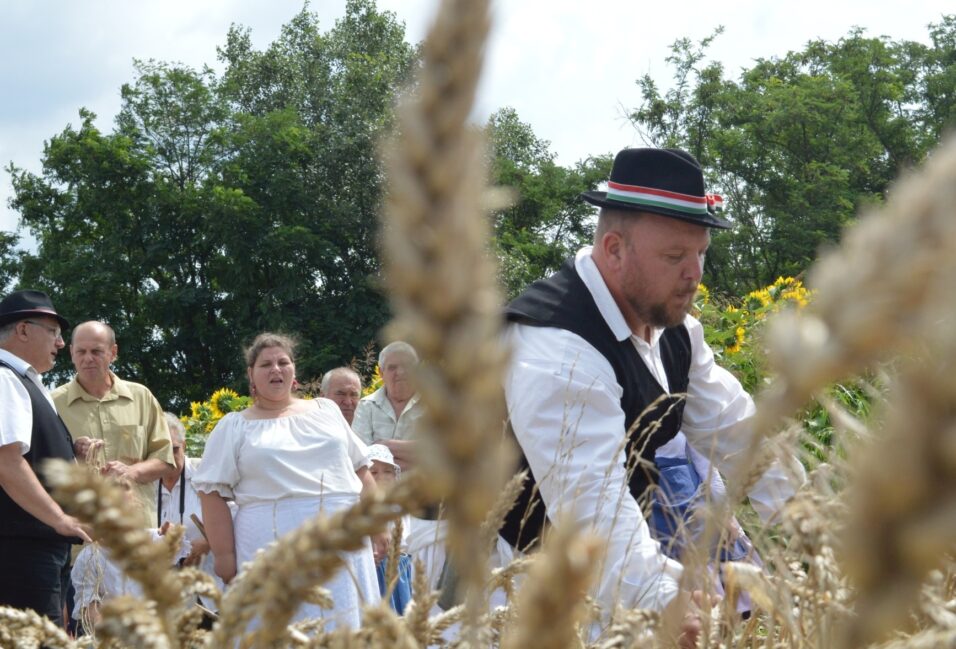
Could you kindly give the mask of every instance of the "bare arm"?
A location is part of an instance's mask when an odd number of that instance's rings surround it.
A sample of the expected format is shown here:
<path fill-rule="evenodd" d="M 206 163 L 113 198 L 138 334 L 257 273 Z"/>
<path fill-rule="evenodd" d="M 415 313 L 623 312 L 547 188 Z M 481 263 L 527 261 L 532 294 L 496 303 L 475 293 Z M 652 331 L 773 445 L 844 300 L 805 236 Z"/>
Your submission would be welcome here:
<path fill-rule="evenodd" d="M 390 540 L 390 536 L 387 531 L 371 536 L 373 555 L 376 563 L 380 561 L 387 556 Z M 360 467 L 356 472 L 363 485 L 362 492 L 363 495 L 376 490 L 379 488 L 376 483 L 374 478 L 369 471 L 367 467 Z"/>
<path fill-rule="evenodd" d="M 78 537 L 85 542 L 92 541 L 76 518 L 66 515 L 60 507 L 44 489 L 34 472 L 21 454 L 19 444 L 8 444 L 0 447 L 0 485 L 10 498 L 31 515 L 52 528 L 59 534 L 69 537 Z"/>
<path fill-rule="evenodd" d="M 384 445 L 390 449 L 396 462 L 403 471 L 410 469 L 416 464 L 416 453 L 417 441 L 413 440 L 404 440 L 392 439 L 390 440 L 379 440 L 377 443 Z"/>
<path fill-rule="evenodd" d="M 235 540 L 232 516 L 225 500 L 218 492 L 207 493 L 199 492 L 202 507 L 203 517 L 203 523 L 215 561 L 215 570 L 217 575 L 222 578 L 225 583 L 229 583 L 235 576 L 237 571 L 237 561 L 235 553 Z"/>

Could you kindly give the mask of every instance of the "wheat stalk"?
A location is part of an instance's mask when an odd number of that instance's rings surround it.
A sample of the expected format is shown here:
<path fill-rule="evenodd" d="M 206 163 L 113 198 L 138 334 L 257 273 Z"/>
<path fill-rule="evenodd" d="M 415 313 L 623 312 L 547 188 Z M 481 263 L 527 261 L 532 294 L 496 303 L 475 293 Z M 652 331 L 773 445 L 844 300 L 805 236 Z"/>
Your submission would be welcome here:
<path fill-rule="evenodd" d="M 578 623 L 585 611 L 585 596 L 593 579 L 601 546 L 596 539 L 579 536 L 571 525 L 558 524 L 532 566 L 516 601 L 516 624 L 506 631 L 501 645 L 502 649 L 517 649 L 531 646 L 552 649 L 560 649 L 579 646 L 580 642 L 577 631 Z"/>
<path fill-rule="evenodd" d="M 208 648 L 230 646 L 236 636 L 243 633 L 253 618 L 259 616 L 260 626 L 242 641 L 245 646 L 267 646 L 285 635 L 288 623 L 300 604 L 313 593 L 314 587 L 334 575 L 343 565 L 343 554 L 364 548 L 367 537 L 385 530 L 388 524 L 410 511 L 418 508 L 425 481 L 419 473 L 411 472 L 390 489 L 367 494 L 356 504 L 329 517 L 319 516 L 301 526 L 261 552 L 233 583 L 224 595 L 218 621 L 209 637 Z"/>
<path fill-rule="evenodd" d="M 507 357 L 499 341 L 501 301 L 493 263 L 488 254 L 489 227 L 481 210 L 485 189 L 484 155 L 476 133 L 465 124 L 473 103 L 489 21 L 487 0 L 445 0 L 422 47 L 423 66 L 416 85 L 417 96 L 407 99 L 398 109 L 399 138 L 388 146 L 385 157 L 389 180 L 382 240 L 384 275 L 395 317 L 389 331 L 414 345 L 423 359 L 416 377 L 420 398 L 425 408 L 419 435 L 425 448 L 420 461 L 432 478 L 433 496 L 444 498 L 448 521 L 448 552 L 465 590 L 472 623 L 481 612 L 487 550 L 478 531 L 503 484 L 508 464 L 501 448 L 503 409 L 501 381 Z"/>
<path fill-rule="evenodd" d="M 101 646 L 109 646 L 109 642 L 116 642 L 119 646 L 134 649 L 170 649 L 175 646 L 163 628 L 155 607 L 140 599 L 127 596 L 118 596 L 105 603 L 102 608 L 102 620 L 96 627 L 98 638 L 102 642 Z"/>
<path fill-rule="evenodd" d="M 171 560 L 169 548 L 162 543 L 155 543 L 149 531 L 139 526 L 140 515 L 135 506 L 130 504 L 126 490 L 85 469 L 82 465 L 49 459 L 43 469 L 52 489 L 52 495 L 63 508 L 92 528 L 92 536 L 109 551 L 111 559 L 131 578 L 139 583 L 146 598 L 154 602 L 161 613 L 162 628 L 170 645 L 176 647 L 176 620 L 183 609 L 179 583 L 170 569 Z"/>
<path fill-rule="evenodd" d="M 63 630 L 47 618 L 30 609 L 22 610 L 0 605 L 0 647 L 15 647 L 25 649 L 37 649 L 42 646 L 52 649 L 72 649 L 76 647 Z"/>

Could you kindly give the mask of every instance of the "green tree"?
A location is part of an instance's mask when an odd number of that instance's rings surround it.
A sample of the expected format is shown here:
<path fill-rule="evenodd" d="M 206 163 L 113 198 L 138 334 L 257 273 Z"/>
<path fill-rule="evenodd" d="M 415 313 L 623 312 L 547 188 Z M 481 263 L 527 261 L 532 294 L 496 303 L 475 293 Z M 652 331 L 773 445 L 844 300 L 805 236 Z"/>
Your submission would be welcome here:
<path fill-rule="evenodd" d="M 920 162 L 954 118 L 951 87 L 943 89 L 954 73 L 956 26 L 951 16 L 930 29 L 934 47 L 885 38 L 867 38 L 859 28 L 834 43 L 813 40 L 804 50 L 757 62 L 736 80 L 726 79 L 721 64 L 705 60 L 711 37 L 696 45 L 686 39 L 675 42 L 668 60 L 674 68 L 674 85 L 663 94 L 649 76 L 638 80 L 645 100 L 631 115 L 632 121 L 654 145 L 683 147 L 693 153 L 705 166 L 710 187 L 724 196 L 736 228 L 730 232 L 715 233 L 705 281 L 718 289 L 735 295 L 772 282 L 779 275 L 797 275 L 809 266 L 821 246 L 834 241 L 862 205 L 881 201 L 891 181 L 903 170 Z"/>
<path fill-rule="evenodd" d="M 376 11 L 373 2 L 353 0 L 336 26 L 323 35 L 313 14 L 303 11 L 285 26 L 278 40 L 261 53 L 252 49 L 248 32 L 233 27 L 220 54 L 227 68 L 220 79 L 211 71 L 155 62 L 137 63 L 138 79 L 122 88 L 122 107 L 112 133 L 99 132 L 92 114 L 82 110 L 80 127 L 69 126 L 47 143 L 40 175 L 13 168 L 15 208 L 38 242 L 37 252 L 25 255 L 22 281 L 51 289 L 61 310 L 73 320 L 100 318 L 115 325 L 121 349 L 117 372 L 149 385 L 165 405 L 180 408 L 189 400 L 202 400 L 220 386 L 245 387 L 239 348 L 256 333 L 268 329 L 297 333 L 302 341 L 297 371 L 305 379 L 359 354 L 387 319 L 387 307 L 377 288 L 378 263 L 373 236 L 381 192 L 381 175 L 376 156 L 378 137 L 389 128 L 394 97 L 415 62 L 414 49 L 403 41 L 404 29 L 391 14 Z M 60 379 L 69 372 L 68 363 L 60 364 Z"/>
<path fill-rule="evenodd" d="M 503 108 L 488 119 L 486 130 L 490 145 L 492 178 L 496 184 L 512 188 L 514 193 L 512 206 L 494 213 L 495 241 L 504 289 L 510 298 L 530 283 L 557 270 L 561 263 L 579 248 L 592 240 L 595 209 L 578 198 L 581 192 L 593 189 L 609 175 L 611 159 L 609 155 L 588 158 L 569 168 L 557 164 L 547 142 L 536 137 L 530 125 L 523 123 L 512 108 Z"/>
<path fill-rule="evenodd" d="M 9 288 L 15 281 L 19 275 L 20 269 L 20 254 L 17 248 L 19 238 L 15 233 L 0 231 L 0 294 L 5 294 Z"/>

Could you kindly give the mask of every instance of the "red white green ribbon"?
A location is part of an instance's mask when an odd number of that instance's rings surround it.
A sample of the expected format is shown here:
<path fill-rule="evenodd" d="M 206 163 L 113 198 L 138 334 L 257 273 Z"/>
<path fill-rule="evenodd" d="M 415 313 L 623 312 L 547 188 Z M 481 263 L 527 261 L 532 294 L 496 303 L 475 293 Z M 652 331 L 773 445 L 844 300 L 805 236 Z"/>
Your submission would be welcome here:
<path fill-rule="evenodd" d="M 697 215 L 708 215 L 708 202 L 707 197 L 690 195 L 651 188 L 625 184 L 609 181 L 607 193 L 608 198 L 639 205 L 668 208 L 677 211 Z"/>

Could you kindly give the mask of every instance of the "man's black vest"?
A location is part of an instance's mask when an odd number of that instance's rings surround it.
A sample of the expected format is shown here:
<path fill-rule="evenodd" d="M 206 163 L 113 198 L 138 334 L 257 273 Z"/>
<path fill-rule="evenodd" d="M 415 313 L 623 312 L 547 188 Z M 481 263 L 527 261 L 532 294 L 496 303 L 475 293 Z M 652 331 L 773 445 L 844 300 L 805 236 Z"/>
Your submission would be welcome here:
<path fill-rule="evenodd" d="M 70 433 L 39 387 L 30 379 L 22 375 L 1 360 L 0 365 L 8 368 L 21 380 L 30 397 L 33 416 L 33 425 L 30 449 L 23 457 L 39 479 L 44 488 L 50 490 L 40 470 L 43 461 L 48 458 L 58 458 L 68 460 L 74 460 L 73 442 Z M 70 540 L 56 533 L 53 528 L 43 523 L 28 513 L 9 497 L 4 490 L 0 488 L 0 536 L 56 539 L 65 541 Z"/>
<path fill-rule="evenodd" d="M 564 329 L 580 336 L 604 356 L 613 367 L 617 381 L 623 388 L 621 406 L 625 416 L 625 430 L 630 432 L 625 448 L 630 492 L 637 499 L 657 480 L 653 462 L 657 449 L 675 436 L 680 430 L 684 404 L 680 396 L 665 396 L 655 403 L 665 392 L 640 357 L 630 338 L 619 342 L 601 314 L 588 289 L 575 271 L 573 259 L 566 262 L 559 271 L 547 279 L 537 281 L 506 307 L 505 316 L 509 322 Z M 530 471 L 525 488 L 506 518 L 499 534 L 516 548 L 524 549 L 535 543 L 546 521 L 546 511 Z M 660 352 L 671 395 L 677 395 L 687 390 L 691 354 L 690 338 L 685 327 L 680 325 L 664 330 L 660 340 Z M 528 463 L 522 452 L 518 471 L 528 469 Z M 562 430 L 554 430 L 554 436 L 562 435 Z"/>

